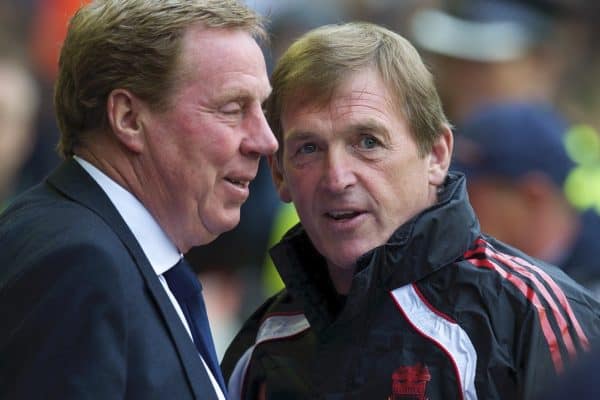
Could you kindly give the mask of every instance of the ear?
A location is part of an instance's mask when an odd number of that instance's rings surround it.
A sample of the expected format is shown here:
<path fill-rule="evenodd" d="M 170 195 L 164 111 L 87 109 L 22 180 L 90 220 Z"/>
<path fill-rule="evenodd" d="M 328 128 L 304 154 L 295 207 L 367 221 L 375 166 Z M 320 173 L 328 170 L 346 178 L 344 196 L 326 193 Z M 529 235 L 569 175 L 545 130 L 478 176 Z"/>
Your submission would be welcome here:
<path fill-rule="evenodd" d="M 139 99 L 129 91 L 125 89 L 115 89 L 108 95 L 107 106 L 107 113 L 110 126 L 115 137 L 129 150 L 136 153 L 140 153 L 143 149 L 142 125 L 139 120 L 140 110 L 143 105 L 140 99 Z"/>
<path fill-rule="evenodd" d="M 272 178 L 277 191 L 281 200 L 287 203 L 292 201 L 282 168 L 282 162 L 279 157 L 282 155 L 278 153 L 268 156 L 268 160 L 271 170 Z"/>
<path fill-rule="evenodd" d="M 435 141 L 429 156 L 429 182 L 431 185 L 438 186 L 444 182 L 449 168 L 453 147 L 453 133 L 448 125 L 443 125 L 441 128 L 442 132 Z"/>

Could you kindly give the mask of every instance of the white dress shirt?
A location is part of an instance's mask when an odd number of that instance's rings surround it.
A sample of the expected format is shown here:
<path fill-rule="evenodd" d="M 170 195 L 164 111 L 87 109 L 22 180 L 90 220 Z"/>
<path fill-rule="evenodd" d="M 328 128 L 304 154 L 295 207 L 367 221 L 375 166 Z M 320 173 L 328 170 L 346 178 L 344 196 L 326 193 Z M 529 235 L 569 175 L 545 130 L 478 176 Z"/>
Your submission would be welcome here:
<path fill-rule="evenodd" d="M 171 291 L 163 275 L 168 270 L 174 266 L 183 256 L 149 212 L 137 198 L 93 165 L 80 157 L 75 156 L 74 158 L 105 192 L 135 237 L 151 265 L 192 341 L 192 334 L 184 314 L 174 295 Z M 225 400 L 225 396 L 207 364 L 199 354 L 219 399 Z"/>

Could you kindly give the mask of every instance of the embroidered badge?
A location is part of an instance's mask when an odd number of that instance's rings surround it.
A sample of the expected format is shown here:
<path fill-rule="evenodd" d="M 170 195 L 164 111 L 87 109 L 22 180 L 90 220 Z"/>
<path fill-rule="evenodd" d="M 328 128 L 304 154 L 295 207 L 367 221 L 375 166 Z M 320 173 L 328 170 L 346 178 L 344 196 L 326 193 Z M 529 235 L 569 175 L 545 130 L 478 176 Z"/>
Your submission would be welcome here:
<path fill-rule="evenodd" d="M 392 393 L 388 400 L 412 399 L 417 400 L 428 400 L 425 396 L 427 383 L 432 379 L 428 369 L 425 365 L 419 363 L 412 366 L 403 366 L 398 368 L 392 375 Z"/>

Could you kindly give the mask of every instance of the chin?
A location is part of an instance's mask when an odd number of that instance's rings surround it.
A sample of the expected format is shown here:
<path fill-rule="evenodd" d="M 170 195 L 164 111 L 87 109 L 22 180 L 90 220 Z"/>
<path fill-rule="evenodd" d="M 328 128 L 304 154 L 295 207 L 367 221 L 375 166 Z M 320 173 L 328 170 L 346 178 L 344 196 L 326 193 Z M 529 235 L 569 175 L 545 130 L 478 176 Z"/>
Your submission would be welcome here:
<path fill-rule="evenodd" d="M 240 220 L 240 216 L 239 212 L 235 213 L 225 213 L 222 212 L 218 213 L 214 213 L 206 218 L 200 218 L 201 225 L 197 226 L 195 230 L 197 236 L 201 236 L 207 240 L 203 240 L 204 244 L 211 242 L 224 233 L 231 230 L 237 226 Z"/>
<path fill-rule="evenodd" d="M 239 224 L 240 220 L 240 214 L 239 212 L 234 215 L 229 215 L 225 218 L 222 219 L 218 225 L 218 229 L 214 231 L 218 235 L 224 233 L 233 229 Z"/>

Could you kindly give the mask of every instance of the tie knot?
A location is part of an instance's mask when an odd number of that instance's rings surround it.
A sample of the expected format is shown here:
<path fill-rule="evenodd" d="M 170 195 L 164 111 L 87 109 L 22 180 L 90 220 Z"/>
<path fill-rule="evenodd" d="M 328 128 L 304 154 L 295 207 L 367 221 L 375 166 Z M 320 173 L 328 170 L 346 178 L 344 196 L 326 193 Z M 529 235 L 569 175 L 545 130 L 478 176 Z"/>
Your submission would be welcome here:
<path fill-rule="evenodd" d="M 189 265 L 183 257 L 171 268 L 163 273 L 169 287 L 178 300 L 187 298 L 201 294 L 202 288 L 199 281 Z"/>

